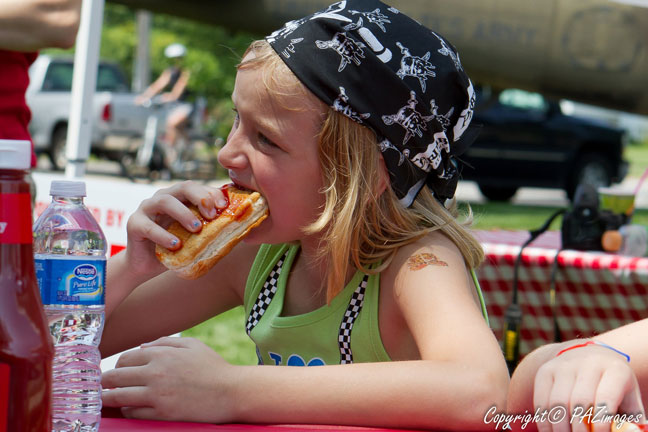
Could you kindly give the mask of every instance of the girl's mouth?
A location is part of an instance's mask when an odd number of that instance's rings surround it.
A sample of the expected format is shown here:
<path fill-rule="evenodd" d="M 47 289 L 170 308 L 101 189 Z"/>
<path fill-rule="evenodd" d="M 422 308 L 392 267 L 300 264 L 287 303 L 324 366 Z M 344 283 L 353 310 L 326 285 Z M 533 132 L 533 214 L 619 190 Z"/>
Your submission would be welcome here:
<path fill-rule="evenodd" d="M 258 192 L 257 190 L 243 183 L 238 179 L 236 175 L 232 170 L 228 170 L 228 174 L 231 181 L 233 185 L 240 189 L 256 192 Z"/>
<path fill-rule="evenodd" d="M 233 185 L 240 189 L 250 190 L 252 189 L 244 185 L 239 181 L 238 180 L 236 175 L 232 170 L 228 170 L 228 175 Z"/>

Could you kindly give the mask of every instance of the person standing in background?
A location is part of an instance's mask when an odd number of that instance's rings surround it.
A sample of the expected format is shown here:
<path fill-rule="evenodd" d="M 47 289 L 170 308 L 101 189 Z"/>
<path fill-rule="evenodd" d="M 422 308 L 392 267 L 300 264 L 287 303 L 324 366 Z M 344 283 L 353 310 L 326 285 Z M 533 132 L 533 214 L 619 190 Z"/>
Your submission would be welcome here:
<path fill-rule="evenodd" d="M 49 47 L 58 48 L 71 48 L 74 44 L 80 20 L 81 0 L 1 0 L 0 5 L 0 139 L 31 140 L 28 128 L 31 117 L 31 113 L 25 101 L 25 92 L 29 83 L 28 69 L 37 57 L 38 50 Z M 31 166 L 36 167 L 36 156 L 32 146 L 32 155 Z M 33 181 L 29 178 L 32 190 L 32 199 L 36 196 Z"/>

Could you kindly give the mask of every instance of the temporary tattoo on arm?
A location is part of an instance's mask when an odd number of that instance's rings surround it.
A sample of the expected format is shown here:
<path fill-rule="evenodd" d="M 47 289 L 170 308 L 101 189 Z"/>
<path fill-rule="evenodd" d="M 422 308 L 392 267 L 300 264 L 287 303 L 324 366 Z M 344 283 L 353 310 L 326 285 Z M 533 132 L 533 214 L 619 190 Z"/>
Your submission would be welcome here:
<path fill-rule="evenodd" d="M 446 262 L 438 259 L 434 254 L 428 253 L 422 253 L 411 256 L 408 260 L 407 263 L 410 270 L 414 271 L 422 269 L 427 266 L 431 265 L 438 266 L 449 266 Z"/>

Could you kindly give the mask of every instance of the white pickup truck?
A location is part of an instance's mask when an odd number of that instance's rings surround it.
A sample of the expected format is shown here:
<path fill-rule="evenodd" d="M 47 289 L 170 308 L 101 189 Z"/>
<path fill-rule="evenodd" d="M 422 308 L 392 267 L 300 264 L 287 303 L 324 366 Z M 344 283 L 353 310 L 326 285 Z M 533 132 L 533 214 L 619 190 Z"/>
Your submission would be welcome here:
<path fill-rule="evenodd" d="M 37 153 L 47 153 L 56 169 L 62 169 L 65 165 L 65 147 L 71 100 L 71 91 L 74 62 L 72 58 L 59 58 L 41 54 L 30 68 L 30 84 L 26 93 L 26 100 L 32 112 L 32 118 L 29 128 Z M 151 110 L 134 104 L 135 94 L 130 92 L 123 74 L 117 65 L 101 61 L 99 65 L 93 106 L 91 144 L 91 153 L 117 160 L 123 155 L 124 148 L 110 148 L 107 138 L 112 136 L 131 137 L 141 137 Z"/>

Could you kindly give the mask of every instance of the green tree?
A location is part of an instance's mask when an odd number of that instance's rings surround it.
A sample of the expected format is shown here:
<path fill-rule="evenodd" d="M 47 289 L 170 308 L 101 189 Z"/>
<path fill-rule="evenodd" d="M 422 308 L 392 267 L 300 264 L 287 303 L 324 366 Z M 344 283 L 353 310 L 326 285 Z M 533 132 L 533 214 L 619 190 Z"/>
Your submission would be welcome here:
<path fill-rule="evenodd" d="M 192 93 L 206 98 L 210 115 L 208 127 L 215 135 L 225 137 L 229 131 L 233 118 L 230 96 L 233 90 L 237 63 L 251 41 L 262 36 L 241 32 L 232 32 L 220 27 L 162 14 L 153 14 L 150 39 L 151 61 L 151 76 L 154 80 L 169 64 L 164 56 L 164 48 L 175 41 L 187 46 L 186 67 L 192 72 L 188 88 Z M 107 3 L 105 7 L 103 28 L 101 42 L 101 58 L 119 63 L 130 81 L 132 76 L 137 40 L 135 11 L 125 6 Z"/>

